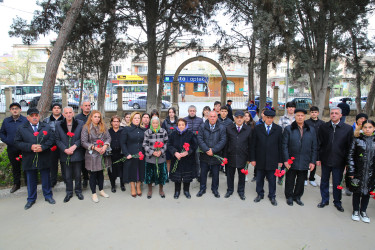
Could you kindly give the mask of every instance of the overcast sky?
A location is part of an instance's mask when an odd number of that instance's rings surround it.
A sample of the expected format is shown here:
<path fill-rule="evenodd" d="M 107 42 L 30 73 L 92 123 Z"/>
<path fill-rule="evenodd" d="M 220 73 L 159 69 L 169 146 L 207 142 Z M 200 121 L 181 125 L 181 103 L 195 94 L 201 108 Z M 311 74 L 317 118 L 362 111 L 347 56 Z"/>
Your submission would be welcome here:
<path fill-rule="evenodd" d="M 33 12 L 39 7 L 36 4 L 37 0 L 4 0 L 0 5 L 0 55 L 3 55 L 5 53 L 12 53 L 12 44 L 22 44 L 22 38 L 9 38 L 8 32 L 13 21 L 12 21 L 17 15 L 27 20 L 31 20 L 33 16 Z M 51 40 L 55 40 L 58 34 L 51 34 L 45 37 L 40 37 L 38 44 L 49 44 Z M 370 17 L 369 35 L 374 36 L 375 34 L 375 14 Z M 228 22 L 223 22 L 222 17 L 220 22 L 226 23 Z M 213 41 L 216 39 L 208 39 Z"/>

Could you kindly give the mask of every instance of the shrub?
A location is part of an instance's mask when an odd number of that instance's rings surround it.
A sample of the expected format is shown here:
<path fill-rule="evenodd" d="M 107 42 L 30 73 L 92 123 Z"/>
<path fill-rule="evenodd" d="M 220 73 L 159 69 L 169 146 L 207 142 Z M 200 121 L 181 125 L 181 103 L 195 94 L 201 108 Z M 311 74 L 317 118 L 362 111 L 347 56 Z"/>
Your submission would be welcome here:
<path fill-rule="evenodd" d="M 13 182 L 12 167 L 8 157 L 7 151 L 6 147 L 0 154 L 0 186 L 7 186 L 12 185 Z"/>

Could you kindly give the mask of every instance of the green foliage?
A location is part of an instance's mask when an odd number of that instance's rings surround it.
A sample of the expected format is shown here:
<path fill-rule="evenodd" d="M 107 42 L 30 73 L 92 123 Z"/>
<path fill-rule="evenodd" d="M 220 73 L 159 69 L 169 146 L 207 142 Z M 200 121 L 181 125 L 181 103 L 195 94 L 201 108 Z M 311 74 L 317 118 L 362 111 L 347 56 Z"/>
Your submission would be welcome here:
<path fill-rule="evenodd" d="M 0 154 L 0 186 L 8 186 L 12 184 L 13 183 L 13 179 L 11 163 L 10 163 L 7 152 L 7 151 L 6 147 Z"/>

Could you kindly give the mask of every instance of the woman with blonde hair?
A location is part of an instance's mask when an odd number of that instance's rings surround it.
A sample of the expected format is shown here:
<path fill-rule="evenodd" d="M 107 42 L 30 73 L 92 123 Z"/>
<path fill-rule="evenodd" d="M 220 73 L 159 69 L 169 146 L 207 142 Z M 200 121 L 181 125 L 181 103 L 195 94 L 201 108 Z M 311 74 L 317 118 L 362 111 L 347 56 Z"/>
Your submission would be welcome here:
<path fill-rule="evenodd" d="M 123 155 L 128 159 L 124 162 L 123 169 L 123 179 L 125 183 L 130 183 L 131 190 L 131 194 L 134 198 L 142 195 L 141 184 L 144 180 L 145 174 L 145 163 L 144 159 L 140 160 L 139 158 L 134 158 L 132 157 L 140 152 L 145 153 L 142 145 L 144 138 L 144 133 L 146 129 L 141 126 L 141 114 L 138 112 L 132 112 L 130 119 L 130 126 L 126 127 L 122 130 L 121 137 L 121 147 Z"/>
<path fill-rule="evenodd" d="M 90 173 L 90 177 L 89 182 L 92 193 L 92 199 L 95 203 L 99 202 L 98 197 L 96 193 L 96 186 L 98 183 L 99 189 L 99 194 L 107 199 L 110 196 L 103 191 L 104 180 L 103 169 L 108 167 L 111 165 L 111 161 L 110 157 L 105 155 L 107 151 L 110 147 L 111 139 L 109 132 L 104 123 L 102 116 L 100 112 L 96 110 L 91 112 L 85 125 L 82 130 L 81 136 L 81 140 L 82 146 L 86 149 L 85 158 L 85 167 Z"/>

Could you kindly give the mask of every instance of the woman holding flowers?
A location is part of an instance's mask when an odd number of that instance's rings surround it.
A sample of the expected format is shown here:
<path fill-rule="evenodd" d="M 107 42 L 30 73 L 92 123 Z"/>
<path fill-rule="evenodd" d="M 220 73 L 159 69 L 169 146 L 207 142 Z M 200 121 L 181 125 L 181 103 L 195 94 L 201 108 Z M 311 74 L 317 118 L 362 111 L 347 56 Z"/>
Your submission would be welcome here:
<path fill-rule="evenodd" d="M 99 202 L 98 197 L 96 193 L 96 185 L 100 186 L 99 187 L 99 194 L 107 199 L 110 196 L 103 191 L 104 180 L 103 169 L 111 165 L 111 161 L 110 157 L 104 155 L 111 142 L 111 138 L 107 128 L 105 126 L 102 116 L 100 112 L 96 110 L 91 112 L 85 125 L 82 130 L 81 136 L 81 140 L 82 146 L 86 149 L 85 158 L 85 168 L 90 171 L 90 175 L 89 182 L 92 193 L 92 199 L 95 203 Z"/>
<path fill-rule="evenodd" d="M 171 181 L 175 182 L 175 191 L 174 198 L 178 199 L 180 194 L 181 188 L 181 183 L 183 183 L 183 188 L 184 194 L 188 199 L 192 198 L 189 191 L 190 183 L 196 177 L 195 156 L 195 152 L 197 148 L 197 140 L 195 135 L 188 128 L 186 119 L 179 118 L 178 121 L 178 126 L 174 132 L 169 136 L 168 141 L 168 152 L 173 156 L 172 158 L 170 176 Z"/>
<path fill-rule="evenodd" d="M 176 110 L 174 107 L 170 107 L 168 110 L 168 115 L 166 118 L 163 122 L 161 127 L 167 131 L 168 135 L 168 138 L 172 133 L 172 132 L 176 130 L 177 126 L 177 122 L 178 118 L 176 115 Z M 170 168 L 172 156 L 169 152 L 168 150 L 166 154 L 167 162 L 167 166 L 168 172 L 170 172 Z"/>
<path fill-rule="evenodd" d="M 166 130 L 160 127 L 160 121 L 158 117 L 154 116 L 151 120 L 151 124 L 150 129 L 146 130 L 144 137 L 143 145 L 145 152 L 146 168 L 145 183 L 148 184 L 148 192 L 147 197 L 149 200 L 152 196 L 152 184 L 154 183 L 155 185 L 159 184 L 159 193 L 162 198 L 165 198 L 165 194 L 163 190 L 163 186 L 167 180 L 166 153 L 168 137 Z"/>
<path fill-rule="evenodd" d="M 144 138 L 144 133 L 146 129 L 141 126 L 141 114 L 138 112 L 132 112 L 130 119 L 131 125 L 124 128 L 121 133 L 121 149 L 122 153 L 126 159 L 123 166 L 123 178 L 125 183 L 130 183 L 131 193 L 132 197 L 140 196 L 142 195 L 141 184 L 144 180 L 145 172 L 145 163 L 143 157 L 139 159 L 139 154 L 144 152 L 142 145 Z"/>
<path fill-rule="evenodd" d="M 353 193 L 353 198 L 352 202 L 353 208 L 352 220 L 357 221 L 362 220 L 363 222 L 370 223 L 370 219 L 367 215 L 366 210 L 369 202 L 370 194 L 375 196 L 374 190 L 375 186 L 375 163 L 374 159 L 375 155 L 375 138 L 374 134 L 375 130 L 375 122 L 371 120 L 367 120 L 362 123 L 362 126 L 358 125 L 354 134 L 354 139 L 349 152 L 348 163 L 348 175 L 351 179 L 351 184 L 348 189 Z M 363 132 L 360 132 L 361 128 Z"/>

